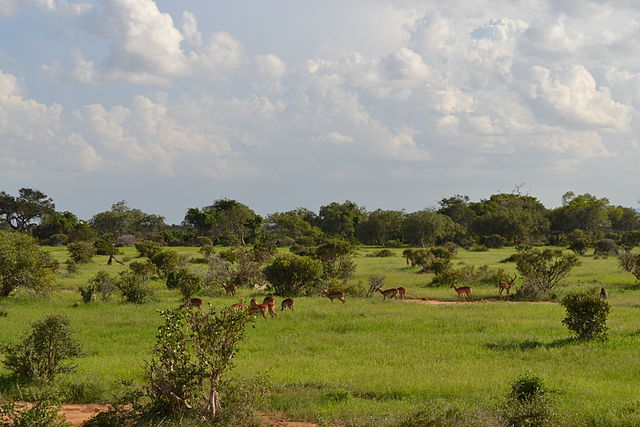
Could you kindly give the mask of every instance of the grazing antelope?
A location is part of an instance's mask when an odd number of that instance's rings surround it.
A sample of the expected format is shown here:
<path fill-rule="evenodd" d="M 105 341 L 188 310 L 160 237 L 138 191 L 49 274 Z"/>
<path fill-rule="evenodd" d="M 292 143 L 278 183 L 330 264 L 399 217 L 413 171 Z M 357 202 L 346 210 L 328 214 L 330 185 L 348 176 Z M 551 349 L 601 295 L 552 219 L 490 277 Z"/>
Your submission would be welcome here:
<path fill-rule="evenodd" d="M 344 303 L 345 303 L 344 297 L 346 296 L 345 292 L 341 291 L 334 291 L 328 292 L 326 288 L 322 290 L 323 295 L 327 296 L 331 301 L 332 303 L 334 299 L 338 299 Z"/>
<path fill-rule="evenodd" d="M 283 311 L 288 308 L 293 311 L 294 303 L 295 302 L 293 298 L 285 298 L 281 303 L 281 311 Z"/>
<path fill-rule="evenodd" d="M 499 284 L 499 294 L 501 295 L 504 289 L 505 290 L 506 290 L 508 296 L 510 289 L 515 283 L 517 276 L 518 275 L 514 275 L 509 281 L 501 281 Z"/>
<path fill-rule="evenodd" d="M 394 288 L 391 288 L 386 290 L 378 289 L 378 293 L 379 291 L 383 296 L 383 301 L 385 301 L 388 297 L 389 299 L 393 298 L 397 298 L 398 294 L 398 289 Z"/>
<path fill-rule="evenodd" d="M 244 305 L 242 301 L 239 302 L 231 305 L 231 308 L 237 310 L 242 310 L 244 309 Z"/>
<path fill-rule="evenodd" d="M 406 289 L 403 287 L 398 287 L 397 289 L 399 298 L 404 300 L 405 299 Z"/>
<path fill-rule="evenodd" d="M 258 304 L 255 298 L 251 299 L 249 310 L 250 314 L 256 314 L 260 313 L 265 319 L 267 312 L 273 317 L 278 317 L 274 310 L 274 304 L 268 303 Z"/>
<path fill-rule="evenodd" d="M 263 303 L 268 303 L 275 304 L 275 300 L 273 296 L 267 296 L 263 299 Z"/>
<path fill-rule="evenodd" d="M 180 306 L 181 308 L 190 307 L 195 307 L 200 308 L 203 302 L 203 300 L 199 298 L 191 298 Z"/>
<path fill-rule="evenodd" d="M 454 284 L 452 284 L 450 288 L 452 288 L 457 292 L 459 299 L 463 294 L 471 300 L 472 298 L 471 293 L 472 295 L 472 288 L 468 286 L 459 287 L 459 288 Z"/>
<path fill-rule="evenodd" d="M 223 284 L 222 286 L 225 290 L 227 295 L 230 295 L 235 296 L 236 292 L 236 287 L 233 285 L 228 285 L 228 286 Z"/>
<path fill-rule="evenodd" d="M 604 299 L 608 299 L 608 295 L 607 291 L 603 286 L 600 291 L 600 297 Z"/>

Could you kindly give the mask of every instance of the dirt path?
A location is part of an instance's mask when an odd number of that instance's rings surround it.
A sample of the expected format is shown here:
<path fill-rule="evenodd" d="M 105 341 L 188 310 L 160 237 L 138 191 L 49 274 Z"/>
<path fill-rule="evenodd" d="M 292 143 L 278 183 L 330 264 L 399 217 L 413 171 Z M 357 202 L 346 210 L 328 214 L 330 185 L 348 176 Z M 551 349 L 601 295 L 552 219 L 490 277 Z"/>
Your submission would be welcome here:
<path fill-rule="evenodd" d="M 470 301 L 463 301 L 465 300 L 454 301 L 430 300 L 426 298 L 407 298 L 402 301 L 409 302 L 414 302 L 426 305 L 434 306 L 447 305 L 463 304 L 480 303 L 496 303 L 519 304 L 558 304 L 550 301 L 509 301 L 494 299 L 485 299 Z"/>

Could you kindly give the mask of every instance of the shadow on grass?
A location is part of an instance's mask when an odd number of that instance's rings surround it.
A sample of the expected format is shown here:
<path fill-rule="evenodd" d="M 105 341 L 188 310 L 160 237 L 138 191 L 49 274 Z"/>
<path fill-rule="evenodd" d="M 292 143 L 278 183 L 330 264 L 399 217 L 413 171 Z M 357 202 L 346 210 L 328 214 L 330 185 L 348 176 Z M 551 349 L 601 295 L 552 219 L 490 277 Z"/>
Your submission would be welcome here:
<path fill-rule="evenodd" d="M 485 344 L 484 347 L 490 350 L 501 351 L 526 351 L 541 348 L 549 349 L 552 348 L 559 348 L 574 344 L 581 342 L 575 338 L 564 338 L 547 343 L 539 342 L 541 341 L 525 340 L 524 341 L 518 340 L 505 340 L 498 342 Z"/>

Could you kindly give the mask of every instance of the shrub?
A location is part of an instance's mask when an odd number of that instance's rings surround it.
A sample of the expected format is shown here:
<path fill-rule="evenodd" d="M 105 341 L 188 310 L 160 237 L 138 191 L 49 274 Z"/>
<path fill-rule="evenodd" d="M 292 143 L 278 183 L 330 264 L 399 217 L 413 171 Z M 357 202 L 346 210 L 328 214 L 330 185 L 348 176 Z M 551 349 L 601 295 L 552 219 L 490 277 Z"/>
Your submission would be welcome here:
<path fill-rule="evenodd" d="M 610 308 L 607 301 L 591 293 L 585 292 L 580 292 L 567 295 L 562 299 L 561 303 L 565 308 L 567 312 L 567 316 L 562 322 L 572 331 L 576 333 L 581 340 L 590 340 L 596 338 L 605 338 L 607 329 L 606 322 Z"/>
<path fill-rule="evenodd" d="M 177 252 L 170 250 L 161 250 L 152 256 L 150 260 L 151 262 L 156 268 L 161 277 L 165 277 L 172 271 L 176 270 L 180 267 L 183 267 L 186 261 L 180 257 Z"/>
<path fill-rule="evenodd" d="M 117 238 L 117 244 L 120 246 L 129 247 L 134 246 L 137 240 L 137 239 L 134 235 L 130 234 L 124 234 L 126 235 L 122 235 Z"/>
<path fill-rule="evenodd" d="M 96 253 L 96 250 L 92 243 L 86 242 L 72 242 L 67 245 L 67 250 L 71 259 L 77 263 L 89 263 Z"/>
<path fill-rule="evenodd" d="M 66 260 L 65 259 L 65 264 L 67 272 L 70 275 L 78 272 L 78 267 L 77 262 L 70 258 Z"/>
<path fill-rule="evenodd" d="M 450 251 L 443 247 L 436 247 L 425 250 L 425 257 L 420 257 L 417 261 L 418 265 L 422 266 L 421 274 L 431 272 L 438 274 L 449 269 L 453 255 Z"/>
<path fill-rule="evenodd" d="M 530 374 L 520 375 L 511 386 L 511 390 L 503 407 L 502 412 L 503 417 L 507 425 L 516 427 L 553 425 L 555 418 L 553 411 L 553 403 L 549 397 L 548 392 L 541 377 Z"/>
<path fill-rule="evenodd" d="M 313 294 L 318 292 L 323 271 L 322 263 L 320 261 L 307 257 L 291 254 L 284 254 L 276 257 L 271 264 L 264 269 L 265 276 L 270 282 L 275 294 L 281 296 L 296 296 L 302 293 Z"/>
<path fill-rule="evenodd" d="M 381 249 L 383 250 L 376 251 L 369 255 L 371 257 L 392 257 L 394 256 L 394 252 L 388 249 Z"/>
<path fill-rule="evenodd" d="M 51 315 L 32 324 L 32 330 L 30 334 L 24 337 L 21 343 L 10 345 L 2 345 L 1 350 L 5 356 L 4 365 L 10 370 L 14 372 L 17 377 L 29 380 L 52 380 L 57 374 L 71 372 L 76 368 L 72 365 L 66 364 L 65 360 L 82 355 L 82 349 L 72 336 L 72 330 L 66 317 L 59 315 Z"/>
<path fill-rule="evenodd" d="M 195 245 L 198 246 L 202 247 L 207 246 L 212 246 L 213 244 L 212 239 L 206 236 L 198 236 L 195 240 Z"/>
<path fill-rule="evenodd" d="M 625 252 L 618 255 L 619 264 L 624 271 L 631 272 L 636 278 L 636 279 L 640 280 L 640 255 L 636 255 L 629 252 Z"/>
<path fill-rule="evenodd" d="M 154 256 L 158 252 L 162 249 L 162 245 L 156 241 L 150 240 L 142 240 L 135 243 L 134 245 L 139 254 L 139 257 L 146 257 L 150 258 Z"/>
<path fill-rule="evenodd" d="M 148 283 L 149 279 L 142 275 L 137 274 L 132 270 L 125 270 L 119 274 L 116 286 L 122 294 L 124 300 L 131 303 L 140 304 L 146 303 L 153 298 L 154 294 Z"/>
<path fill-rule="evenodd" d="M 101 296 L 101 300 L 104 302 L 109 301 L 111 295 L 116 288 L 115 283 L 115 279 L 111 276 L 105 271 L 101 270 L 94 275 L 89 281 L 89 286 L 94 286 L 100 292 Z"/>
<path fill-rule="evenodd" d="M 596 242 L 594 246 L 594 255 L 597 256 L 606 257 L 609 255 L 618 255 L 619 251 L 618 245 L 616 243 L 613 239 L 603 239 Z"/>
<path fill-rule="evenodd" d="M 19 288 L 26 288 L 38 293 L 47 293 L 55 279 L 53 274 L 56 264 L 49 254 L 41 249 L 32 237 L 23 234 L 0 231 L 0 298 L 8 297 L 13 291 Z"/>
<path fill-rule="evenodd" d="M 144 262 L 138 261 L 132 261 L 129 265 L 129 269 L 135 273 L 135 274 L 145 278 L 145 280 L 150 280 L 156 275 L 157 271 L 156 266 L 148 260 Z"/>
<path fill-rule="evenodd" d="M 378 290 L 382 288 L 386 279 L 386 277 L 381 275 L 370 275 L 368 279 L 369 284 L 369 288 L 367 292 L 367 296 L 370 297 L 374 295 Z"/>
<path fill-rule="evenodd" d="M 54 392 L 49 390 L 41 390 L 28 397 L 33 403 L 32 405 L 22 402 L 13 402 L 0 396 L 0 425 L 8 427 L 66 427 L 69 425 L 63 416 L 59 415 L 59 411 L 61 407 L 59 400 L 54 396 Z"/>
<path fill-rule="evenodd" d="M 473 244 L 469 249 L 469 251 L 474 252 L 485 252 L 489 250 L 487 246 L 483 244 Z"/>
<path fill-rule="evenodd" d="M 623 233 L 620 240 L 620 244 L 625 247 L 629 249 L 640 245 L 640 230 L 636 230 L 634 231 L 628 231 Z"/>
<path fill-rule="evenodd" d="M 214 246 L 212 245 L 204 245 L 200 247 L 199 251 L 205 258 L 205 259 L 210 257 L 214 252 Z"/>
<path fill-rule="evenodd" d="M 563 254 L 562 250 L 558 249 L 546 249 L 542 250 L 534 249 L 527 249 L 519 253 L 517 264 L 517 269 L 524 281 L 524 285 L 519 288 L 517 295 L 523 298 L 534 295 L 540 292 L 547 292 L 555 287 L 563 278 L 567 276 L 573 267 L 579 264 L 578 257 L 574 254 Z"/>
<path fill-rule="evenodd" d="M 66 234 L 60 233 L 59 234 L 55 234 L 50 237 L 46 240 L 46 244 L 53 246 L 59 246 L 67 244 L 69 242 L 69 238 Z"/>
<path fill-rule="evenodd" d="M 95 295 L 96 287 L 92 285 L 89 285 L 86 290 L 82 287 L 78 288 L 84 303 L 88 303 L 94 300 L 95 299 Z"/>
<path fill-rule="evenodd" d="M 485 236 L 481 237 L 480 242 L 488 248 L 502 248 L 507 244 L 507 239 L 502 236 L 498 234 L 491 234 L 493 235 Z"/>
<path fill-rule="evenodd" d="M 569 245 L 569 249 L 571 249 L 575 254 L 583 256 L 586 252 L 589 246 L 588 240 L 586 239 L 574 239 Z"/>
<path fill-rule="evenodd" d="M 119 252 L 114 243 L 108 240 L 104 239 L 98 239 L 94 242 L 94 246 L 96 250 L 96 255 L 117 255 Z"/>
<path fill-rule="evenodd" d="M 202 281 L 200 277 L 186 268 L 182 268 L 178 270 L 170 272 L 167 277 L 166 286 L 170 289 L 179 289 L 185 300 L 189 300 L 192 296 L 200 291 L 202 287 Z"/>

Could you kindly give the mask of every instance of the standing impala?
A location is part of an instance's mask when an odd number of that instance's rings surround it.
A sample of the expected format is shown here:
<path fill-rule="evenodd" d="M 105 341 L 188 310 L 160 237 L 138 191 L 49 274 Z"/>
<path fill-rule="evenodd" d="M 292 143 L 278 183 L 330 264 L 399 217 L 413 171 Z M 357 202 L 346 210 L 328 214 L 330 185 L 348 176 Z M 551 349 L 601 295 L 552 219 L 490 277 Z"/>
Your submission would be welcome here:
<path fill-rule="evenodd" d="M 277 314 L 275 312 L 273 303 L 268 303 L 258 304 L 254 297 L 250 302 L 249 310 L 250 314 L 261 314 L 265 319 L 268 311 L 271 317 L 277 317 Z"/>
<path fill-rule="evenodd" d="M 222 286 L 225 290 L 227 295 L 230 295 L 235 296 L 236 292 L 236 287 L 233 285 L 226 285 L 222 284 Z"/>
<path fill-rule="evenodd" d="M 332 303 L 334 299 L 338 299 L 344 303 L 345 303 L 344 296 L 345 296 L 345 292 L 341 291 L 334 291 L 328 292 L 326 288 L 322 290 L 323 295 L 327 296 L 331 301 Z"/>
<path fill-rule="evenodd" d="M 384 290 L 380 289 L 377 290 L 383 295 L 383 301 L 385 301 L 388 297 L 389 299 L 393 298 L 397 298 L 398 294 L 398 289 L 394 288 Z"/>
<path fill-rule="evenodd" d="M 501 281 L 499 284 L 499 294 L 502 295 L 503 290 L 506 290 L 507 295 L 509 295 L 510 288 L 515 284 L 515 281 L 518 275 L 514 275 L 509 281 Z"/>
<path fill-rule="evenodd" d="M 281 303 L 281 311 L 283 311 L 288 308 L 293 311 L 294 303 L 295 302 L 293 298 L 285 298 Z"/>
<path fill-rule="evenodd" d="M 468 286 L 458 287 L 457 288 L 455 284 L 452 284 L 450 288 L 453 288 L 457 293 L 459 299 L 464 294 L 466 298 L 467 296 L 470 301 L 472 298 L 471 293 L 472 295 L 472 288 Z"/>
<path fill-rule="evenodd" d="M 399 287 L 397 288 L 398 294 L 398 298 L 405 300 L 406 289 L 403 287 Z"/>

